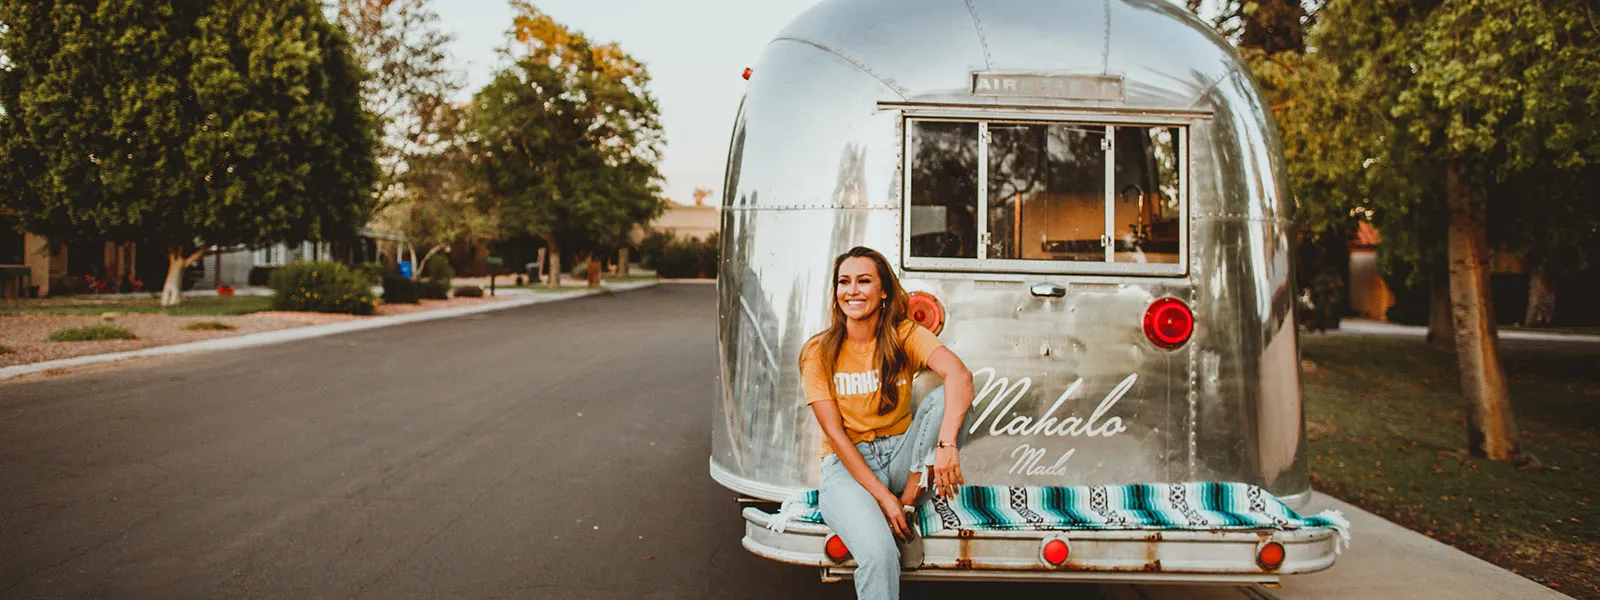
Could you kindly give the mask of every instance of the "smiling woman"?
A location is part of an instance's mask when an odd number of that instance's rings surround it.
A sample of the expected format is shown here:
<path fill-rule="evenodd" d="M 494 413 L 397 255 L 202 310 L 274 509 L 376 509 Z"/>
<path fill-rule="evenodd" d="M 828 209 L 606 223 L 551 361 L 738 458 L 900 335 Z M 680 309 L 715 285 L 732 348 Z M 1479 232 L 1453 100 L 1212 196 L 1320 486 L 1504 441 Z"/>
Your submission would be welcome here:
<path fill-rule="evenodd" d="M 958 453 L 962 425 L 973 398 L 972 374 L 954 353 L 942 345 L 933 333 L 907 318 L 909 299 L 884 255 L 869 248 L 856 247 L 834 259 L 832 324 L 805 344 L 800 363 L 806 399 L 824 435 L 819 509 L 857 562 L 856 586 L 859 598 L 898 598 L 901 550 L 894 540 L 915 536 L 904 510 L 917 505 L 930 473 L 937 495 L 953 499 L 956 487 L 963 484 Z M 926 367 L 946 382 L 921 400 L 914 410 L 911 401 L 912 379 Z"/>

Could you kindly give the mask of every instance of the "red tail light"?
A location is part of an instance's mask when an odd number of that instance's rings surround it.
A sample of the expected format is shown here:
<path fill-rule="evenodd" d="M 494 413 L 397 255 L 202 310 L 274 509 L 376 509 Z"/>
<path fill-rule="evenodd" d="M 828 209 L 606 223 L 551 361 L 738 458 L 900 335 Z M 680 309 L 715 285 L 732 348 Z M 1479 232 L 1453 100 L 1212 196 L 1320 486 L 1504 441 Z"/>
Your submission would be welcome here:
<path fill-rule="evenodd" d="M 1048 540 L 1044 545 L 1041 553 L 1044 560 L 1051 565 L 1058 566 L 1066 562 L 1070 554 L 1070 550 L 1068 545 L 1065 540 L 1057 538 Z"/>
<path fill-rule="evenodd" d="M 919 291 L 910 294 L 908 309 L 908 316 L 914 322 L 924 327 L 936 335 L 941 332 L 944 322 L 944 309 L 936 297 L 931 294 Z"/>
<path fill-rule="evenodd" d="M 1176 298 L 1168 297 L 1159 299 L 1152 303 L 1145 314 L 1143 324 L 1144 331 L 1148 339 L 1157 346 L 1166 349 L 1175 349 L 1188 341 L 1193 333 L 1195 325 L 1194 317 L 1189 307 L 1182 301 Z"/>
<path fill-rule="evenodd" d="M 742 74 L 743 79 L 749 80 L 752 74 L 752 69 L 747 67 L 744 70 Z"/>
<path fill-rule="evenodd" d="M 1285 559 L 1285 549 L 1280 543 L 1273 541 L 1262 543 L 1258 550 L 1258 563 L 1262 568 L 1270 571 L 1278 569 L 1283 563 Z"/>
<path fill-rule="evenodd" d="M 825 542 L 825 552 L 830 559 L 837 563 L 841 563 L 850 558 L 850 554 L 848 549 L 842 540 L 836 535 L 830 535 Z"/>

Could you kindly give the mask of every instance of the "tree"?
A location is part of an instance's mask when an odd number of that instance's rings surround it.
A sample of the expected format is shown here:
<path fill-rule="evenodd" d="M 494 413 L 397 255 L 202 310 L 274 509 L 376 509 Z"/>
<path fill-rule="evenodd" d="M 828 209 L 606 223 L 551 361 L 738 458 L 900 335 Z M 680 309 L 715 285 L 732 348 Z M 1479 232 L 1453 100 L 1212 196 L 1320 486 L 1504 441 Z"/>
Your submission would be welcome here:
<path fill-rule="evenodd" d="M 1322 126 L 1347 134 L 1343 140 L 1365 155 L 1358 173 L 1347 164 L 1327 168 L 1331 182 L 1361 189 L 1360 203 L 1375 215 L 1375 222 L 1410 223 L 1416 228 L 1384 227 L 1385 244 L 1411 234 L 1418 242 L 1396 244 L 1421 256 L 1442 244 L 1447 249 L 1450 305 L 1463 390 L 1469 404 L 1468 443 L 1471 453 L 1498 461 L 1523 462 L 1502 367 L 1488 286 L 1488 251 L 1535 239 L 1547 251 L 1577 253 L 1580 239 L 1592 238 L 1600 219 L 1593 198 L 1595 163 L 1600 160 L 1600 129 L 1592 108 L 1600 99 L 1600 30 L 1591 9 L 1580 0 L 1527 3 L 1511 0 L 1420 0 L 1373 3 L 1351 0 L 1332 0 L 1323 7 L 1311 44 L 1332 75 L 1328 97 L 1344 108 L 1325 106 L 1316 110 L 1340 114 L 1342 121 Z M 1312 158 L 1323 164 L 1339 160 L 1337 151 Z M 1487 227 L 1490 216 L 1514 227 Z M 1527 186 L 1536 180 L 1539 194 L 1527 194 Z"/>
<path fill-rule="evenodd" d="M 436 133 L 441 141 L 438 150 L 432 153 L 414 155 L 408 159 L 409 166 L 398 178 L 397 189 L 404 195 L 387 203 L 374 214 L 372 225 L 377 230 L 394 234 L 400 238 L 400 253 L 416 267 L 412 272 L 412 280 L 421 279 L 424 265 L 436 254 L 447 249 L 450 244 L 464 240 L 480 241 L 490 238 L 497 229 L 496 219 L 485 211 L 480 202 L 484 187 L 474 171 L 469 147 L 462 136 L 466 109 L 447 106 L 440 111 Z"/>
<path fill-rule="evenodd" d="M 357 59 L 371 75 L 363 87 L 363 104 L 375 117 L 381 132 L 375 152 L 382 172 L 376 195 L 373 229 L 399 238 L 399 253 L 417 265 L 412 278 L 419 277 L 426 260 L 470 231 L 481 231 L 487 224 L 471 206 L 460 167 L 466 156 L 459 153 L 461 113 L 449 100 L 461 87 L 459 73 L 449 65 L 447 50 L 451 37 L 437 29 L 437 15 L 428 7 L 428 0 L 337 0 L 337 22 L 349 32 Z M 424 256 L 418 261 L 419 245 Z"/>
<path fill-rule="evenodd" d="M 559 285 L 561 252 L 564 246 L 585 255 L 617 248 L 634 226 L 652 221 L 664 208 L 659 196 L 657 163 L 661 138 L 657 104 L 645 88 L 649 80 L 645 67 L 614 45 L 593 45 L 580 34 L 560 25 L 523 0 L 512 2 L 517 12 L 512 31 L 514 41 L 509 51 L 516 61 L 475 96 L 473 122 L 476 150 L 474 154 L 503 227 L 543 237 L 552 260 L 550 286 Z"/>
<path fill-rule="evenodd" d="M 349 60 L 349 44 L 312 1 L 164 2 L 62 0 L 0 4 L 0 50 L 10 61 L 0 72 L 0 205 L 15 212 L 28 230 L 44 234 L 56 242 L 95 238 L 151 244 L 165 248 L 170 264 L 161 300 L 165 306 L 179 303 L 183 269 L 202 256 L 207 246 L 321 239 L 350 234 L 366 217 L 372 173 L 370 120 L 359 105 L 360 69 Z"/>

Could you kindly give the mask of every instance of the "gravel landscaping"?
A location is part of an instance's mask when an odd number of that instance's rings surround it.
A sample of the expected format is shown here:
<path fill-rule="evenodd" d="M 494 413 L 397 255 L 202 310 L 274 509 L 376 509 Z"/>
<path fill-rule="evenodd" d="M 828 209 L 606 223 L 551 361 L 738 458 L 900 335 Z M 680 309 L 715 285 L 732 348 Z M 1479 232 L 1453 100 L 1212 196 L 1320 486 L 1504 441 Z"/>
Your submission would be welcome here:
<path fill-rule="evenodd" d="M 340 314 L 265 311 L 235 316 L 202 315 L 183 316 L 154 313 L 122 313 L 107 321 L 98 315 L 26 314 L 0 314 L 0 347 L 10 348 L 10 352 L 0 354 L 0 367 L 4 367 L 81 356 L 118 352 L 326 323 L 373 318 Z M 133 331 L 137 339 L 75 342 L 53 342 L 48 339 L 52 333 L 61 329 L 88 326 L 107 322 Z M 418 304 L 378 304 L 376 317 L 498 302 L 504 298 L 453 298 L 447 301 L 425 300 Z M 216 321 L 236 327 L 230 331 L 185 329 L 190 323 Z"/>

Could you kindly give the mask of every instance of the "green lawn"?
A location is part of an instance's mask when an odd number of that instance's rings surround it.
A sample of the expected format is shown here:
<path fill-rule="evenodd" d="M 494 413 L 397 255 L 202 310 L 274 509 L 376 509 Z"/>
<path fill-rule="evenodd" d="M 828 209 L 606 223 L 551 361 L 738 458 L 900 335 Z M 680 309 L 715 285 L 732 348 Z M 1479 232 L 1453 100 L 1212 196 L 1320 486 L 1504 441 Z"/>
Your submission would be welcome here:
<path fill-rule="evenodd" d="M 207 296 L 187 298 L 177 307 L 161 307 L 158 298 L 104 300 L 89 296 L 0 302 L 0 314 L 9 315 L 97 315 L 108 312 L 129 313 L 159 313 L 180 316 L 234 316 L 268 310 L 272 298 L 260 296 Z"/>
<path fill-rule="evenodd" d="M 1316 488 L 1579 598 L 1600 598 L 1600 401 L 1600 344 L 1554 343 L 1506 343 L 1502 345 L 1523 450 L 1533 453 L 1546 468 L 1525 470 L 1466 455 L 1465 406 L 1461 397 L 1454 354 L 1436 351 L 1419 340 L 1361 336 L 1307 336 L 1301 337 L 1311 470 Z"/>

